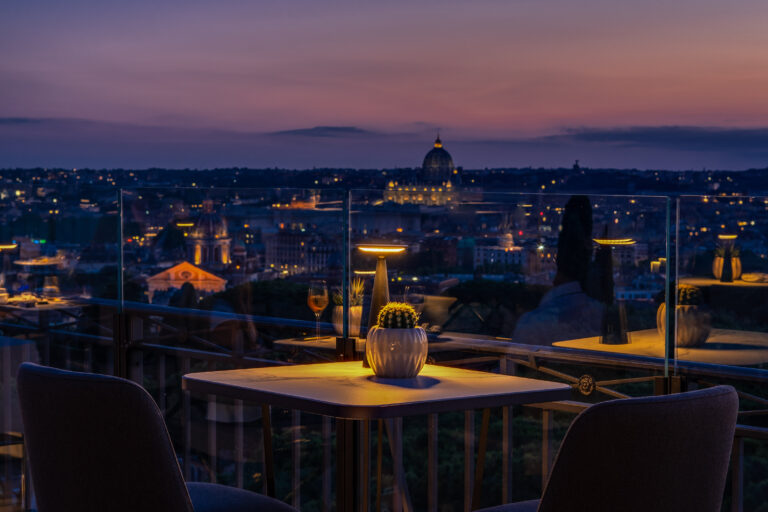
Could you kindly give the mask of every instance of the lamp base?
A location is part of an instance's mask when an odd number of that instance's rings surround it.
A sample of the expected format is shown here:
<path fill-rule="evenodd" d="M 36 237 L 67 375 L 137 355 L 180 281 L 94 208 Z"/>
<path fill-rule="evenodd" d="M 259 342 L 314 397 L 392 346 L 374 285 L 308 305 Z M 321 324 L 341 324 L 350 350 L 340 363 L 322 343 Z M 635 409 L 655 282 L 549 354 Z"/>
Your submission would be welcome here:
<path fill-rule="evenodd" d="M 356 339 L 352 338 L 336 337 L 336 356 L 338 361 L 352 361 L 356 359 Z"/>

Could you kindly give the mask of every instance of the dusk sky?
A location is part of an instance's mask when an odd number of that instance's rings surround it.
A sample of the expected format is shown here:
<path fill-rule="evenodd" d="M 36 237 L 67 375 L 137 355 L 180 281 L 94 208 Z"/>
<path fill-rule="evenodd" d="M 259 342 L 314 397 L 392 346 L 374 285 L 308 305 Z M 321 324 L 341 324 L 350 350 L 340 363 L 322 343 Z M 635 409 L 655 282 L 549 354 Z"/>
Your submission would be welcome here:
<path fill-rule="evenodd" d="M 564 0 L 331 2 L 313 1 L 68 1 L 3 2 L 0 13 L 0 167 L 33 166 L 96 167 L 337 166 L 370 168 L 419 165 L 438 128 L 457 165 L 469 167 L 569 166 L 577 158 L 590 167 L 693 169 L 767 167 L 768 159 L 768 3 L 763 0 L 716 1 L 702 0 Z"/>

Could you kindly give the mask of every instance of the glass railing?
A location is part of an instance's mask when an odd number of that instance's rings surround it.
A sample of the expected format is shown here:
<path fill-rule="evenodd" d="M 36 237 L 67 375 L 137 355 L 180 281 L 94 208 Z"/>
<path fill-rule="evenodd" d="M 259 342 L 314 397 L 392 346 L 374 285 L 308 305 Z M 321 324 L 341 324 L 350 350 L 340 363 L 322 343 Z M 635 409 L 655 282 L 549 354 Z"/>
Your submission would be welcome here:
<path fill-rule="evenodd" d="M 111 374 L 115 372 L 115 319 L 119 309 L 119 247 L 120 212 L 118 196 L 114 188 L 93 188 L 82 198 L 75 192 L 62 191 L 43 200 L 29 193 L 24 183 L 12 197 L 1 198 L 3 219 L 0 225 L 0 257 L 3 261 L 0 276 L 0 376 L 2 393 L 0 403 L 0 507 L 19 505 L 28 493 L 28 480 L 23 479 L 24 457 L 22 438 L 23 430 L 15 384 L 16 369 L 21 362 L 28 361 L 72 370 Z"/>
<path fill-rule="evenodd" d="M 679 289 L 677 353 L 675 359 L 681 363 L 690 361 L 714 365 L 723 365 L 763 370 L 768 369 L 768 318 L 765 307 L 768 290 L 768 245 L 765 234 L 768 227 L 768 200 L 760 197 L 710 196 L 684 196 L 679 199 L 678 218 L 677 272 Z"/>
<path fill-rule="evenodd" d="M 191 188 L 96 190 L 59 208 L 33 201 L 30 215 L 7 214 L 2 230 L 2 251 L 3 432 L 19 436 L 22 430 L 14 388 L 15 367 L 24 359 L 76 370 L 122 375 L 144 385 L 162 409 L 187 479 L 220 482 L 271 494 L 309 511 L 334 509 L 334 419 L 296 411 L 263 409 L 260 404 L 182 391 L 181 376 L 194 371 L 300 364 L 362 357 L 365 337 L 383 300 L 405 302 L 417 310 L 428 337 L 430 363 L 565 382 L 573 387 L 572 401 L 492 410 L 481 506 L 538 497 L 559 443 L 574 415 L 594 401 L 649 395 L 725 383 L 736 386 L 741 395 L 747 468 L 768 466 L 765 444 L 749 440 L 749 428 L 765 428 L 766 329 L 761 290 L 768 289 L 765 232 L 767 202 L 763 198 L 560 195 L 486 191 L 469 187 L 390 184 L 384 190 Z M 382 436 L 381 475 L 364 481 L 371 504 L 405 499 L 413 510 L 457 510 L 471 504 L 481 415 L 468 411 L 404 419 L 402 426 L 405 480 L 398 483 L 386 428 Z M 21 451 L 6 445 L 2 496 L 14 501 L 21 492 Z M 726 491 L 747 508 L 759 497 L 760 471 L 744 473 L 741 488 Z M 264 424 L 271 419 L 271 455 L 264 448 Z M 375 423 L 369 449 L 379 454 Z M 429 455 L 430 442 L 439 446 L 437 459 Z M 267 489 L 272 472 L 277 485 Z"/>

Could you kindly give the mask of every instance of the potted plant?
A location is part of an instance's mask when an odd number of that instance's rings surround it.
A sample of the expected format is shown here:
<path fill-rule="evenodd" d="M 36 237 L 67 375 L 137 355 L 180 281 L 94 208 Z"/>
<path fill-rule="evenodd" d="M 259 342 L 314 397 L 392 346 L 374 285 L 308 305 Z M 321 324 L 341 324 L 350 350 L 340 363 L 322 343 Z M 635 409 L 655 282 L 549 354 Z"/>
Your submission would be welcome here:
<path fill-rule="evenodd" d="M 715 256 L 713 262 L 713 275 L 718 280 L 722 280 L 723 278 L 725 264 L 726 260 L 730 258 L 731 280 L 736 280 L 740 279 L 742 272 L 742 266 L 740 258 L 740 253 L 738 247 L 724 247 L 720 246 L 715 251 Z M 727 279 L 727 270 L 725 273 Z"/>
<path fill-rule="evenodd" d="M 701 290 L 694 286 L 681 284 L 678 288 L 678 294 L 676 312 L 677 336 L 677 347 L 692 347 L 699 346 L 705 343 L 711 331 L 710 322 L 710 315 L 703 308 L 703 298 Z M 665 339 L 666 323 L 666 304 L 662 303 L 657 312 L 657 329 L 662 338 Z"/>
<path fill-rule="evenodd" d="M 364 289 L 364 281 L 359 278 L 355 278 L 352 282 L 349 291 L 349 331 L 348 335 L 351 337 L 356 337 L 360 335 L 361 322 L 362 316 Z M 341 291 L 333 293 L 334 308 L 332 314 L 332 319 L 336 334 L 343 335 L 343 295 Z"/>
<path fill-rule="evenodd" d="M 427 337 L 424 329 L 418 326 L 418 315 L 412 306 L 404 303 L 390 302 L 381 309 L 376 325 L 369 330 L 366 342 L 366 357 L 375 374 L 380 377 L 395 378 L 411 378 L 416 376 L 422 369 L 426 361 L 428 349 Z"/>

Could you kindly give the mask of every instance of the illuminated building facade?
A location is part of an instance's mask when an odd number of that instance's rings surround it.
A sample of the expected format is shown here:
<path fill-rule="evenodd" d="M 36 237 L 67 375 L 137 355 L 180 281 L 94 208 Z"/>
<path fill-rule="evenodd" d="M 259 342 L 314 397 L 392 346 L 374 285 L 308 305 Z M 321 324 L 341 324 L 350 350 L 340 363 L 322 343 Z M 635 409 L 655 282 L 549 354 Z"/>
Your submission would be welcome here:
<path fill-rule="evenodd" d="M 196 292 L 204 294 L 214 293 L 224 291 L 226 287 L 227 280 L 205 271 L 187 262 L 183 262 L 146 279 L 147 280 L 149 301 L 152 302 L 154 295 L 158 292 L 166 292 L 170 290 L 179 290 L 186 283 L 193 285 Z"/>
<path fill-rule="evenodd" d="M 495 245 L 484 245 L 478 244 L 475 246 L 474 261 L 474 267 L 497 265 L 505 266 L 518 265 L 523 266 L 527 260 L 526 250 L 525 252 L 522 247 L 515 245 L 513 237 L 511 233 L 507 232 L 500 238 Z"/>
<path fill-rule="evenodd" d="M 339 247 L 338 241 L 328 240 L 314 234 L 297 231 L 280 230 L 279 232 L 265 236 L 265 262 L 267 267 L 285 275 L 289 275 L 327 271 L 331 267 L 338 266 L 339 262 L 332 259 L 338 259 Z"/>
<path fill-rule="evenodd" d="M 432 206 L 442 206 L 456 200 L 458 194 L 456 187 L 459 177 L 459 171 L 455 168 L 451 155 L 443 147 L 442 141 L 438 135 L 435 141 L 434 146 L 425 156 L 422 165 L 421 170 L 416 179 L 409 183 L 401 183 L 397 181 L 389 181 L 385 193 L 385 201 L 400 204 L 414 204 Z"/>

